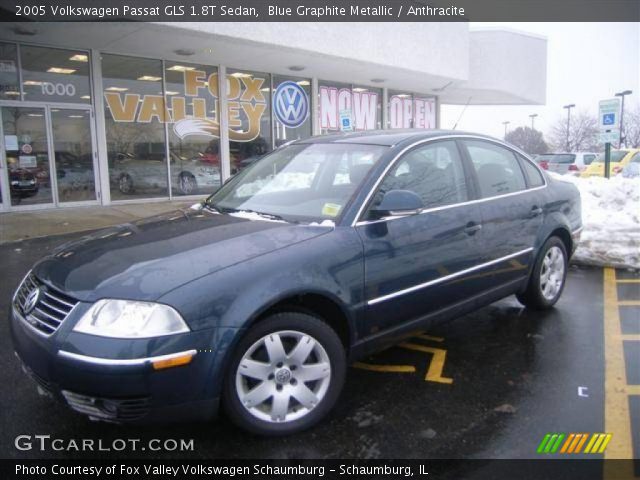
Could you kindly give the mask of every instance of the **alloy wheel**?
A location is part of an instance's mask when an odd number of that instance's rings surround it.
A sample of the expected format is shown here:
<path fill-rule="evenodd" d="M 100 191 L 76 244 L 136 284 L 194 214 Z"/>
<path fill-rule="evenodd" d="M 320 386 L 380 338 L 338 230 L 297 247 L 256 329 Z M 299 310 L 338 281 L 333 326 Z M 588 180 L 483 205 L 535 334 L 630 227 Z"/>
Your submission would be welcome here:
<path fill-rule="evenodd" d="M 236 373 L 236 392 L 241 403 L 250 414 L 263 421 L 279 423 L 294 421 L 305 416 L 321 402 L 327 393 L 331 379 L 331 364 L 325 348 L 314 338 L 302 332 L 290 330 L 272 332 L 256 341 L 246 352 L 241 359 Z"/>
<path fill-rule="evenodd" d="M 540 272 L 540 287 L 542 295 L 545 299 L 550 301 L 554 300 L 561 290 L 564 281 L 565 265 L 565 261 L 563 251 L 557 246 L 552 246 L 545 255 Z"/>

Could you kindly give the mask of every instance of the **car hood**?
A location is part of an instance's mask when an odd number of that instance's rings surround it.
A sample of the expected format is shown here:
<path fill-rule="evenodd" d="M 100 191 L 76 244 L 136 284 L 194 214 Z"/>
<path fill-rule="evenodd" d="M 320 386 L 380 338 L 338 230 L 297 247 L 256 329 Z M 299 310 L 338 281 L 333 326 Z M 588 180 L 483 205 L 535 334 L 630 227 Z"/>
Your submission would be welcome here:
<path fill-rule="evenodd" d="M 41 281 L 81 301 L 94 301 L 100 298 L 120 298 L 144 300 L 154 300 L 173 289 L 198 278 L 267 253 L 310 239 L 330 231 L 328 227 L 298 225 L 280 222 L 242 218 L 231 215 L 214 213 L 206 210 L 177 211 L 102 230 L 61 246 L 37 263 L 33 272 Z"/>

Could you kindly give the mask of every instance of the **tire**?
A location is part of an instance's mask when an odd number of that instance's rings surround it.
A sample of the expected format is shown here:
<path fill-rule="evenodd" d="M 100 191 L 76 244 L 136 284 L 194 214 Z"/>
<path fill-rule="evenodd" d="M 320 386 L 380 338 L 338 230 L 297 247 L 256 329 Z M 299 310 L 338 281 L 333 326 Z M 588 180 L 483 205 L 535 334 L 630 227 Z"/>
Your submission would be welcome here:
<path fill-rule="evenodd" d="M 192 174 L 188 173 L 181 173 L 178 179 L 178 185 L 180 193 L 184 195 L 189 195 L 194 193 L 197 188 L 197 183 L 195 178 Z"/>
<path fill-rule="evenodd" d="M 565 245 L 559 237 L 551 236 L 542 247 L 538 256 L 526 288 L 523 292 L 516 295 L 518 300 L 526 307 L 536 310 L 545 310 L 551 308 L 559 299 L 563 291 L 566 281 L 566 277 L 568 269 L 568 257 Z"/>
<path fill-rule="evenodd" d="M 118 187 L 120 192 L 124 194 L 129 194 L 133 192 L 133 182 L 131 177 L 127 174 L 123 174 L 119 177 L 118 182 Z"/>
<path fill-rule="evenodd" d="M 252 327 L 240 341 L 234 351 L 224 380 L 222 396 L 223 406 L 228 416 L 237 426 L 254 434 L 271 436 L 292 434 L 310 428 L 326 416 L 336 402 L 343 387 L 346 370 L 346 355 L 342 342 L 334 330 L 321 320 L 305 313 L 287 312 L 272 315 Z M 309 339 L 314 343 L 310 346 Z"/>

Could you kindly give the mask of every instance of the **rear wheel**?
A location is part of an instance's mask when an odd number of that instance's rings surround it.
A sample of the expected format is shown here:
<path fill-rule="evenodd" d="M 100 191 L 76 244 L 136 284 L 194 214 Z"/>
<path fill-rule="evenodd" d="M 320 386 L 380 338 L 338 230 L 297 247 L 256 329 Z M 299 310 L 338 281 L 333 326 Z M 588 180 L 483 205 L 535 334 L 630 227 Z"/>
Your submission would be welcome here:
<path fill-rule="evenodd" d="M 554 236 L 549 238 L 543 246 L 537 259 L 528 284 L 524 292 L 517 294 L 518 300 L 527 307 L 540 310 L 551 308 L 559 299 L 563 291 L 566 279 L 568 263 L 568 258 L 565 245 L 559 238 Z"/>
<path fill-rule="evenodd" d="M 229 370 L 224 382 L 223 399 L 225 409 L 232 421 L 245 430 L 264 435 L 286 435 L 309 428 L 323 418 L 335 404 L 344 383 L 346 361 L 344 348 L 336 332 L 318 318 L 302 313 L 287 312 L 273 315 L 251 328 L 234 352 Z"/>

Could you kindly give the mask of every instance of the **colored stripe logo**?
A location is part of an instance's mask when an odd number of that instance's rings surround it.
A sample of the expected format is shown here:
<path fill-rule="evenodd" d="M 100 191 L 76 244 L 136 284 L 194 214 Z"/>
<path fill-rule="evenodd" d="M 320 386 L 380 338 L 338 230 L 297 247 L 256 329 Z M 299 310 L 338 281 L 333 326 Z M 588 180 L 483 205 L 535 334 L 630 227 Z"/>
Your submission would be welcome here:
<path fill-rule="evenodd" d="M 580 453 L 591 454 L 600 454 L 604 452 L 612 437 L 612 434 L 602 433 L 571 433 L 567 434 L 563 433 L 547 433 L 542 440 L 537 449 L 537 454 L 576 454 Z"/>

